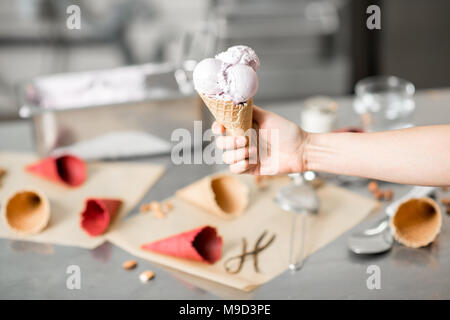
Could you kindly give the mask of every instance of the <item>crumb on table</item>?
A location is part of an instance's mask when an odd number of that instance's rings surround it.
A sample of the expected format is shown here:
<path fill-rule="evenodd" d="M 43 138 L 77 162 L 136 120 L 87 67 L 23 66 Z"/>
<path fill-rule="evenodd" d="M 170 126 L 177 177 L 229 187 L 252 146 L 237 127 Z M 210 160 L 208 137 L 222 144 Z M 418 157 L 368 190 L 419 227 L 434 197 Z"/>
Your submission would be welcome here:
<path fill-rule="evenodd" d="M 123 269 L 127 270 L 131 270 L 135 268 L 137 265 L 137 261 L 133 260 L 129 260 L 125 261 L 122 265 Z"/>
<path fill-rule="evenodd" d="M 166 213 L 172 210 L 173 208 L 173 204 L 169 201 L 165 201 L 164 203 L 163 201 L 162 208 Z"/>
<path fill-rule="evenodd" d="M 166 215 L 163 210 L 160 203 L 156 201 L 152 201 L 150 204 L 150 209 L 154 216 L 159 219 L 163 219 L 167 216 Z"/>
<path fill-rule="evenodd" d="M 142 272 L 139 277 L 140 281 L 144 283 L 149 281 L 154 278 L 154 272 L 149 270 Z"/>

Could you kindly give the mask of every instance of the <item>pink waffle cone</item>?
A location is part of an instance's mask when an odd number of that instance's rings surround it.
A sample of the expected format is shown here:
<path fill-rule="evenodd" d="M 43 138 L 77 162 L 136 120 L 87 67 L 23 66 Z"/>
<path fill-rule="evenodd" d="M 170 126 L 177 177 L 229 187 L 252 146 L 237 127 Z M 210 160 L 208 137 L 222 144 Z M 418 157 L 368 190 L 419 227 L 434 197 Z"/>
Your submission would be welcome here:
<path fill-rule="evenodd" d="M 29 165 L 25 168 L 26 171 L 32 174 L 51 181 L 64 184 L 71 187 L 76 187 L 82 185 L 86 179 L 86 166 L 83 160 L 73 155 L 64 155 L 57 157 L 48 157 L 41 160 L 36 163 Z"/>
<path fill-rule="evenodd" d="M 217 233 L 215 228 L 208 226 L 202 227 L 185 232 L 154 242 L 142 245 L 141 249 L 181 258 L 200 262 L 213 263 L 220 259 L 221 255 L 223 242 L 221 237 Z"/>
<path fill-rule="evenodd" d="M 88 235 L 93 236 L 98 236 L 104 233 L 108 228 L 118 213 L 122 203 L 122 200 L 116 199 L 88 198 L 85 203 L 85 207 L 81 215 L 81 227 Z"/>

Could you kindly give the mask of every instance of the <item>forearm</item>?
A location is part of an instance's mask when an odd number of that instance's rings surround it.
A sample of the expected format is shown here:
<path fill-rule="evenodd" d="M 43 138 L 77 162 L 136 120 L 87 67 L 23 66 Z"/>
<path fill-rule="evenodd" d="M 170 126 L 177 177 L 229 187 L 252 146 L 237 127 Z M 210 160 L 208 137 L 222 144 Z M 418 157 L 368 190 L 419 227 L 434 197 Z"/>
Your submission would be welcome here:
<path fill-rule="evenodd" d="M 400 130 L 375 133 L 340 133 L 310 134 L 305 144 L 303 160 L 305 170 L 320 171 L 339 174 L 358 176 L 406 184 L 425 185 L 435 185 L 439 186 L 450 185 L 450 125 L 443 125 L 439 126 L 419 127 Z"/>

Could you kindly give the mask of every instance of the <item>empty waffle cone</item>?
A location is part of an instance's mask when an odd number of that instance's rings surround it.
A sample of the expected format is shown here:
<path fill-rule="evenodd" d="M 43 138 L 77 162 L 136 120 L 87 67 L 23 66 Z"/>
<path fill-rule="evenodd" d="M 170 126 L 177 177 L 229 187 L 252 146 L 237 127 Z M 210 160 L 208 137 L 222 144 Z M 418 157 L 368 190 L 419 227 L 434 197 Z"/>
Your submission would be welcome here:
<path fill-rule="evenodd" d="M 200 96 L 217 121 L 225 127 L 230 135 L 235 136 L 240 136 L 245 135 L 245 132 L 252 127 L 253 98 L 244 103 L 236 104 L 232 101 L 227 101 L 211 98 L 201 93 Z"/>
<path fill-rule="evenodd" d="M 17 233 L 28 235 L 36 234 L 42 231 L 48 224 L 50 217 L 50 206 L 47 198 L 40 190 L 26 188 L 12 193 L 4 202 L 2 212 L 7 226 L 12 230 Z"/>
<path fill-rule="evenodd" d="M 88 198 L 85 202 L 85 207 L 81 214 L 81 221 L 80 223 L 83 230 L 89 235 L 94 237 L 102 234 L 106 232 L 112 222 L 115 218 L 120 209 L 122 202 L 120 199 L 96 198 Z"/>
<path fill-rule="evenodd" d="M 205 227 L 198 228 L 171 236 L 167 238 L 150 243 L 144 244 L 141 247 L 142 249 L 185 259 L 196 261 L 211 263 L 211 264 L 217 261 L 221 258 L 223 242 L 222 238 L 217 234 L 217 230 L 213 227 L 209 226 L 203 226 Z"/>
<path fill-rule="evenodd" d="M 219 175 L 217 176 L 207 177 L 192 184 L 176 192 L 176 195 L 183 200 L 196 206 L 206 211 L 217 215 L 226 219 L 231 219 L 242 214 L 248 206 L 249 190 L 247 186 L 237 178 L 231 175 Z"/>
<path fill-rule="evenodd" d="M 63 155 L 56 157 L 49 157 L 42 159 L 37 162 L 27 166 L 25 170 L 30 173 L 45 179 L 72 187 L 77 187 L 83 184 L 86 179 L 86 166 L 84 160 L 72 155 Z"/>
<path fill-rule="evenodd" d="M 430 198 L 413 198 L 402 203 L 398 208 L 396 212 L 390 221 L 391 230 L 395 239 L 400 243 L 408 247 L 415 248 L 426 246 L 432 242 L 433 242 L 437 235 L 439 234 L 442 223 L 442 218 L 440 208 L 436 202 Z"/>

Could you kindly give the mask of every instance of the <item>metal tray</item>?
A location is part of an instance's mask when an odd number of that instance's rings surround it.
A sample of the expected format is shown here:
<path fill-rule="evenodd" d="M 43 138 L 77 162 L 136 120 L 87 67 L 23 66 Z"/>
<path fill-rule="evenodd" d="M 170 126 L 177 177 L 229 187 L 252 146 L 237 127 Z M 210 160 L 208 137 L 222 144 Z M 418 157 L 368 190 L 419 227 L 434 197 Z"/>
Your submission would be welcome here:
<path fill-rule="evenodd" d="M 194 121 L 203 119 L 201 103 L 194 90 L 184 83 L 182 89 L 175 76 L 177 69 L 168 64 L 147 64 L 138 66 L 125 67 L 107 70 L 62 74 L 39 77 L 21 84 L 18 88 L 19 102 L 20 100 L 19 115 L 23 118 L 31 118 L 34 125 L 34 138 L 36 151 L 43 156 L 84 143 L 114 132 L 139 132 L 170 142 L 172 132 L 178 128 L 184 128 L 192 132 Z M 113 154 L 117 157 L 121 157 L 119 152 L 107 152 L 107 156 Z M 125 152 L 125 156 L 143 155 Z M 132 146 L 135 141 L 129 141 L 128 145 Z"/>

